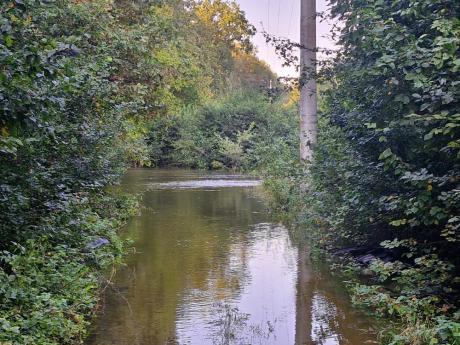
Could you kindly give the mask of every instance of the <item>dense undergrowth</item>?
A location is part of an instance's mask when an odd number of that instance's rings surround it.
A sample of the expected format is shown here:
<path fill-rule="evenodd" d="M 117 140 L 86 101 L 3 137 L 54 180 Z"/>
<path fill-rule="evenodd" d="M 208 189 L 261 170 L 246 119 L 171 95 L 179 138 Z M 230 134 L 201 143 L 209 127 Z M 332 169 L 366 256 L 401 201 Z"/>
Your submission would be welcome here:
<path fill-rule="evenodd" d="M 213 100 L 196 109 L 187 109 L 180 115 L 157 118 L 150 129 L 148 142 L 151 149 L 151 162 L 157 166 L 177 166 L 202 169 L 226 169 L 242 171 L 252 171 L 261 165 L 262 161 L 268 158 L 268 151 L 270 147 L 277 147 L 281 143 L 291 147 L 296 145 L 297 116 L 294 107 L 282 106 L 278 103 L 270 103 L 268 96 L 262 93 L 247 90 L 229 94 L 221 98 Z"/>
<path fill-rule="evenodd" d="M 119 262 L 123 253 L 123 244 L 118 236 L 118 231 L 130 216 L 137 212 L 137 204 L 133 198 L 101 194 L 82 200 L 74 199 L 67 204 L 65 210 L 55 212 L 41 219 L 41 225 L 59 232 L 59 236 L 45 232 L 20 243 L 15 242 L 0 254 L 2 266 L 0 273 L 1 316 L 0 321 L 0 344 L 60 344 L 72 342 L 79 343 L 84 339 L 91 318 L 97 309 L 99 301 L 99 293 L 106 283 L 102 271 Z M 92 248 L 92 244 L 103 239 L 108 241 L 108 245 L 98 248 Z"/>
<path fill-rule="evenodd" d="M 103 38 L 103 29 L 109 20 L 101 3 L 73 6 L 68 2 L 11 1 L 0 4 L 1 17 L 0 92 L 1 103 L 0 118 L 0 237 L 0 343 L 5 344 L 57 344 L 77 341 L 84 336 L 88 318 L 97 303 L 98 270 L 114 262 L 120 251 L 121 245 L 116 235 L 117 230 L 132 208 L 126 198 L 105 193 L 102 188 L 116 181 L 123 169 L 123 148 L 117 144 L 117 134 L 120 130 L 122 115 L 111 103 L 117 92 L 107 80 L 113 69 Z M 95 252 L 84 253 L 85 246 L 100 238 L 110 241 L 110 245 Z M 94 15 L 100 15 L 99 25 L 93 22 Z"/>

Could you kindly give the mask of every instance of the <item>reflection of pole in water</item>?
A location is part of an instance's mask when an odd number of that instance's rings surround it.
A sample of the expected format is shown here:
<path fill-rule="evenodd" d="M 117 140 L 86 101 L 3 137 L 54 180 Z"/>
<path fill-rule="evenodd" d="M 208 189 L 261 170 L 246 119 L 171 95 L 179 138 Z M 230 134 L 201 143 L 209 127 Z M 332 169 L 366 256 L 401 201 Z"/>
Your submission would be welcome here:
<path fill-rule="evenodd" d="M 353 312 L 345 291 L 338 287 L 330 273 L 312 265 L 309 248 L 307 245 L 301 245 L 298 249 L 298 262 L 296 292 L 296 310 L 295 345 L 317 345 L 324 344 L 337 345 L 345 343 L 352 344 L 377 343 L 375 333 L 371 327 L 370 321 L 359 314 Z"/>
<path fill-rule="evenodd" d="M 310 345 L 314 344 L 311 338 L 312 317 L 311 313 L 313 293 L 314 277 L 310 260 L 309 249 L 307 245 L 301 245 L 298 250 L 298 262 L 297 281 L 296 312 L 295 341 L 295 345 Z"/>

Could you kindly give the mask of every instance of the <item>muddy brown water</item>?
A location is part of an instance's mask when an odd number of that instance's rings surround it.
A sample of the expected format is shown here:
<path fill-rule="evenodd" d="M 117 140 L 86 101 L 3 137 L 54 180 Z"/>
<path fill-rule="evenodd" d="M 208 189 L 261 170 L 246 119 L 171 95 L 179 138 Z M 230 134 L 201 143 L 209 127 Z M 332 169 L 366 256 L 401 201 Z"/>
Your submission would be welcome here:
<path fill-rule="evenodd" d="M 333 345 L 344 344 L 359 345 L 376 343 L 376 338 L 369 319 L 351 306 L 342 284 L 330 275 L 326 267 L 309 261 L 308 248 L 300 249 L 292 243 L 287 229 L 270 216 L 260 195 L 260 180 L 239 175 L 175 170 L 133 169 L 128 172 L 121 187 L 130 192 L 143 194 L 141 214 L 128 224 L 124 236 L 131 239 L 134 250 L 117 270 L 112 287 L 106 291 L 103 307 L 86 345 L 158 345 L 169 344 L 216 345 L 220 344 L 251 345 Z"/>

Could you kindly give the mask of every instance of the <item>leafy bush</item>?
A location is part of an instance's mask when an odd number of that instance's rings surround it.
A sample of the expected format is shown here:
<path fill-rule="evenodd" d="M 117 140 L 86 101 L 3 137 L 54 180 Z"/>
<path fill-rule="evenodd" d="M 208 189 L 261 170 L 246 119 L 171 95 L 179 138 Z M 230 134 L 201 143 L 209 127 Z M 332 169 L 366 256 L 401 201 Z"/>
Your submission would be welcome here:
<path fill-rule="evenodd" d="M 179 117 L 159 118 L 155 120 L 150 132 L 150 145 L 152 149 L 152 160 L 157 161 L 159 165 L 175 165 L 207 169 L 215 167 L 249 170 L 261 165 L 266 156 L 263 152 L 263 147 L 268 148 L 275 140 L 290 140 L 295 124 L 293 120 L 294 112 L 280 107 L 276 104 L 270 104 L 267 99 L 262 93 L 245 91 L 233 93 L 221 99 L 209 102 L 200 107 L 192 109 L 187 107 Z"/>
<path fill-rule="evenodd" d="M 49 231 L 26 241 L 22 244 L 14 243 L 0 253 L 0 325 L 2 329 L 0 333 L 0 342 L 15 344 L 58 344 L 80 342 L 84 339 L 89 322 L 97 307 L 101 285 L 105 281 L 100 270 L 114 264 L 118 261 L 122 252 L 122 244 L 117 235 L 117 230 L 137 209 L 137 205 L 132 198 L 99 194 L 88 198 L 70 201 L 65 210 L 54 212 L 42 220 L 42 226 L 47 227 Z M 109 245 L 93 250 L 87 249 L 90 244 L 101 237 L 109 240 Z M 53 232 L 59 231 L 58 237 Z"/>

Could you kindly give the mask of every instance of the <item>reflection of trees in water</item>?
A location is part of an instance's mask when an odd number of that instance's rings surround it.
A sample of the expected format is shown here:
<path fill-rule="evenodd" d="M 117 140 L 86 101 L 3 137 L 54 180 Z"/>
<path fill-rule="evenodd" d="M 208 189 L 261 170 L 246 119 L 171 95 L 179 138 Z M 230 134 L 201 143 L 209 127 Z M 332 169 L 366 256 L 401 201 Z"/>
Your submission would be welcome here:
<path fill-rule="evenodd" d="M 147 192 L 144 196 L 143 204 L 146 208 L 140 217 L 131 222 L 128 231 L 139 253 L 128 258 L 126 267 L 121 269 L 116 279 L 116 286 L 123 299 L 114 294 L 108 296 L 106 316 L 101 318 L 99 329 L 103 332 L 88 344 L 107 345 L 125 345 L 164 344 L 179 345 L 176 336 L 180 327 L 177 320 L 193 320 L 193 303 L 208 303 L 212 300 L 231 300 L 237 298 L 250 279 L 248 267 L 254 244 L 265 236 L 276 238 L 279 229 L 263 222 L 269 220 L 262 204 L 254 200 L 251 189 L 232 188 L 211 192 L 196 190 L 166 190 Z M 299 252 L 297 283 L 296 345 L 338 345 L 332 336 L 340 337 L 340 344 L 362 345 L 368 339 L 357 332 L 359 318 L 350 311 L 345 295 L 337 292 L 335 281 L 321 270 L 313 270 L 306 248 Z M 256 345 L 269 343 L 276 334 L 272 334 L 269 323 L 254 325 L 235 310 L 231 311 L 210 309 L 208 313 L 222 315 L 221 323 L 213 326 L 237 330 L 246 329 L 241 333 L 235 331 L 221 332 L 234 340 L 233 345 Z M 132 183 L 143 183 L 142 171 L 136 171 Z M 291 270 L 296 270 L 295 255 L 286 259 Z M 283 244 L 279 242 L 280 252 L 285 255 Z M 272 246 L 269 251 L 277 251 L 278 246 Z M 145 171 L 146 177 L 150 177 L 151 171 Z M 252 224 L 259 224 L 253 229 L 249 229 Z M 263 338 L 270 333 L 271 339 Z"/>
<path fill-rule="evenodd" d="M 276 311 L 272 317 L 267 319 L 259 313 L 258 306 L 268 306 L 269 300 L 265 300 L 265 304 L 260 304 L 260 300 L 254 299 L 255 296 L 251 295 L 251 288 L 245 292 L 252 296 L 249 300 L 254 304 L 247 305 L 241 300 L 236 301 L 237 307 L 233 305 L 218 304 L 214 305 L 211 313 L 213 321 L 208 325 L 210 337 L 213 345 L 263 345 L 277 343 L 278 330 L 285 325 L 287 315 L 282 314 L 284 310 L 277 309 L 273 304 L 272 308 Z M 295 255 L 288 237 L 286 228 L 268 223 L 254 224 L 250 239 L 232 246 L 230 250 L 232 254 L 226 271 L 238 271 L 244 275 L 238 280 L 243 283 L 242 289 L 251 285 L 257 294 L 264 294 L 264 287 L 259 284 L 263 281 L 270 284 L 265 278 L 279 277 L 278 273 L 281 266 L 271 272 L 274 276 L 264 274 L 264 278 L 258 277 L 254 270 L 263 267 L 269 270 L 274 267 L 265 264 L 271 260 L 265 255 L 276 257 L 278 262 L 285 262 L 284 270 L 294 273 L 296 266 Z M 280 289 L 276 293 L 283 294 L 291 292 Z M 240 310 L 249 311 L 254 314 L 245 314 Z M 289 313 L 294 311 L 291 305 Z M 282 286 L 277 283 L 273 284 L 278 287 Z M 265 265 L 260 266 L 261 262 Z"/>
<path fill-rule="evenodd" d="M 95 335 L 90 343 L 99 345 L 112 344 L 175 344 L 176 320 L 181 313 L 186 312 L 179 307 L 193 299 L 205 301 L 236 297 L 248 278 L 246 268 L 250 241 L 248 228 L 250 224 L 258 223 L 261 217 L 266 218 L 266 214 L 258 214 L 263 208 L 250 197 L 251 190 L 236 188 L 231 188 L 216 192 L 209 192 L 197 190 L 186 190 L 178 191 L 168 190 L 148 192 L 144 195 L 143 204 L 146 208 L 140 216 L 132 221 L 127 231 L 134 239 L 134 245 L 139 253 L 127 259 L 127 265 L 119 270 L 116 279 L 117 292 L 108 295 L 106 306 L 107 315 L 100 318 L 99 327 L 102 331 L 100 336 Z M 133 183 L 139 182 L 139 176 Z"/>
<path fill-rule="evenodd" d="M 274 329 L 273 325 L 268 321 L 266 325 L 262 324 L 255 325 L 249 323 L 250 315 L 245 313 L 241 313 L 237 308 L 226 304 L 218 303 L 213 306 L 213 314 L 216 315 L 215 320 L 210 323 L 210 338 L 212 341 L 213 345 L 264 345 L 269 338 L 273 336 Z"/>
<path fill-rule="evenodd" d="M 311 304 L 314 282 L 314 278 L 311 263 L 309 256 L 309 251 L 307 246 L 299 247 L 298 262 L 297 284 L 296 309 L 296 320 L 295 343 L 297 345 L 309 345 L 313 344 L 311 337 L 312 316 L 311 315 Z"/>
<path fill-rule="evenodd" d="M 208 280 L 207 278 L 208 284 L 206 290 L 208 295 L 212 296 L 212 300 L 236 299 L 241 292 L 242 288 L 246 285 L 250 278 L 250 273 L 247 268 L 248 260 L 248 253 L 249 247 L 244 241 L 244 239 L 238 239 L 233 243 L 231 244 L 227 250 L 230 255 L 222 257 L 220 261 L 209 271 Z M 236 234 L 236 237 L 242 237 L 242 234 Z"/>
<path fill-rule="evenodd" d="M 299 249 L 297 284 L 296 311 L 296 345 L 360 345 L 366 343 L 377 343 L 375 332 L 371 327 L 370 322 L 359 312 L 353 309 L 345 292 L 327 270 L 311 263 L 308 246 L 304 246 Z"/>
<path fill-rule="evenodd" d="M 340 323 L 344 320 L 340 320 L 341 312 L 339 309 L 324 296 L 320 293 L 316 292 L 312 299 L 312 318 L 311 335 L 314 342 L 318 344 L 342 344 L 342 334 L 340 334 Z"/>

